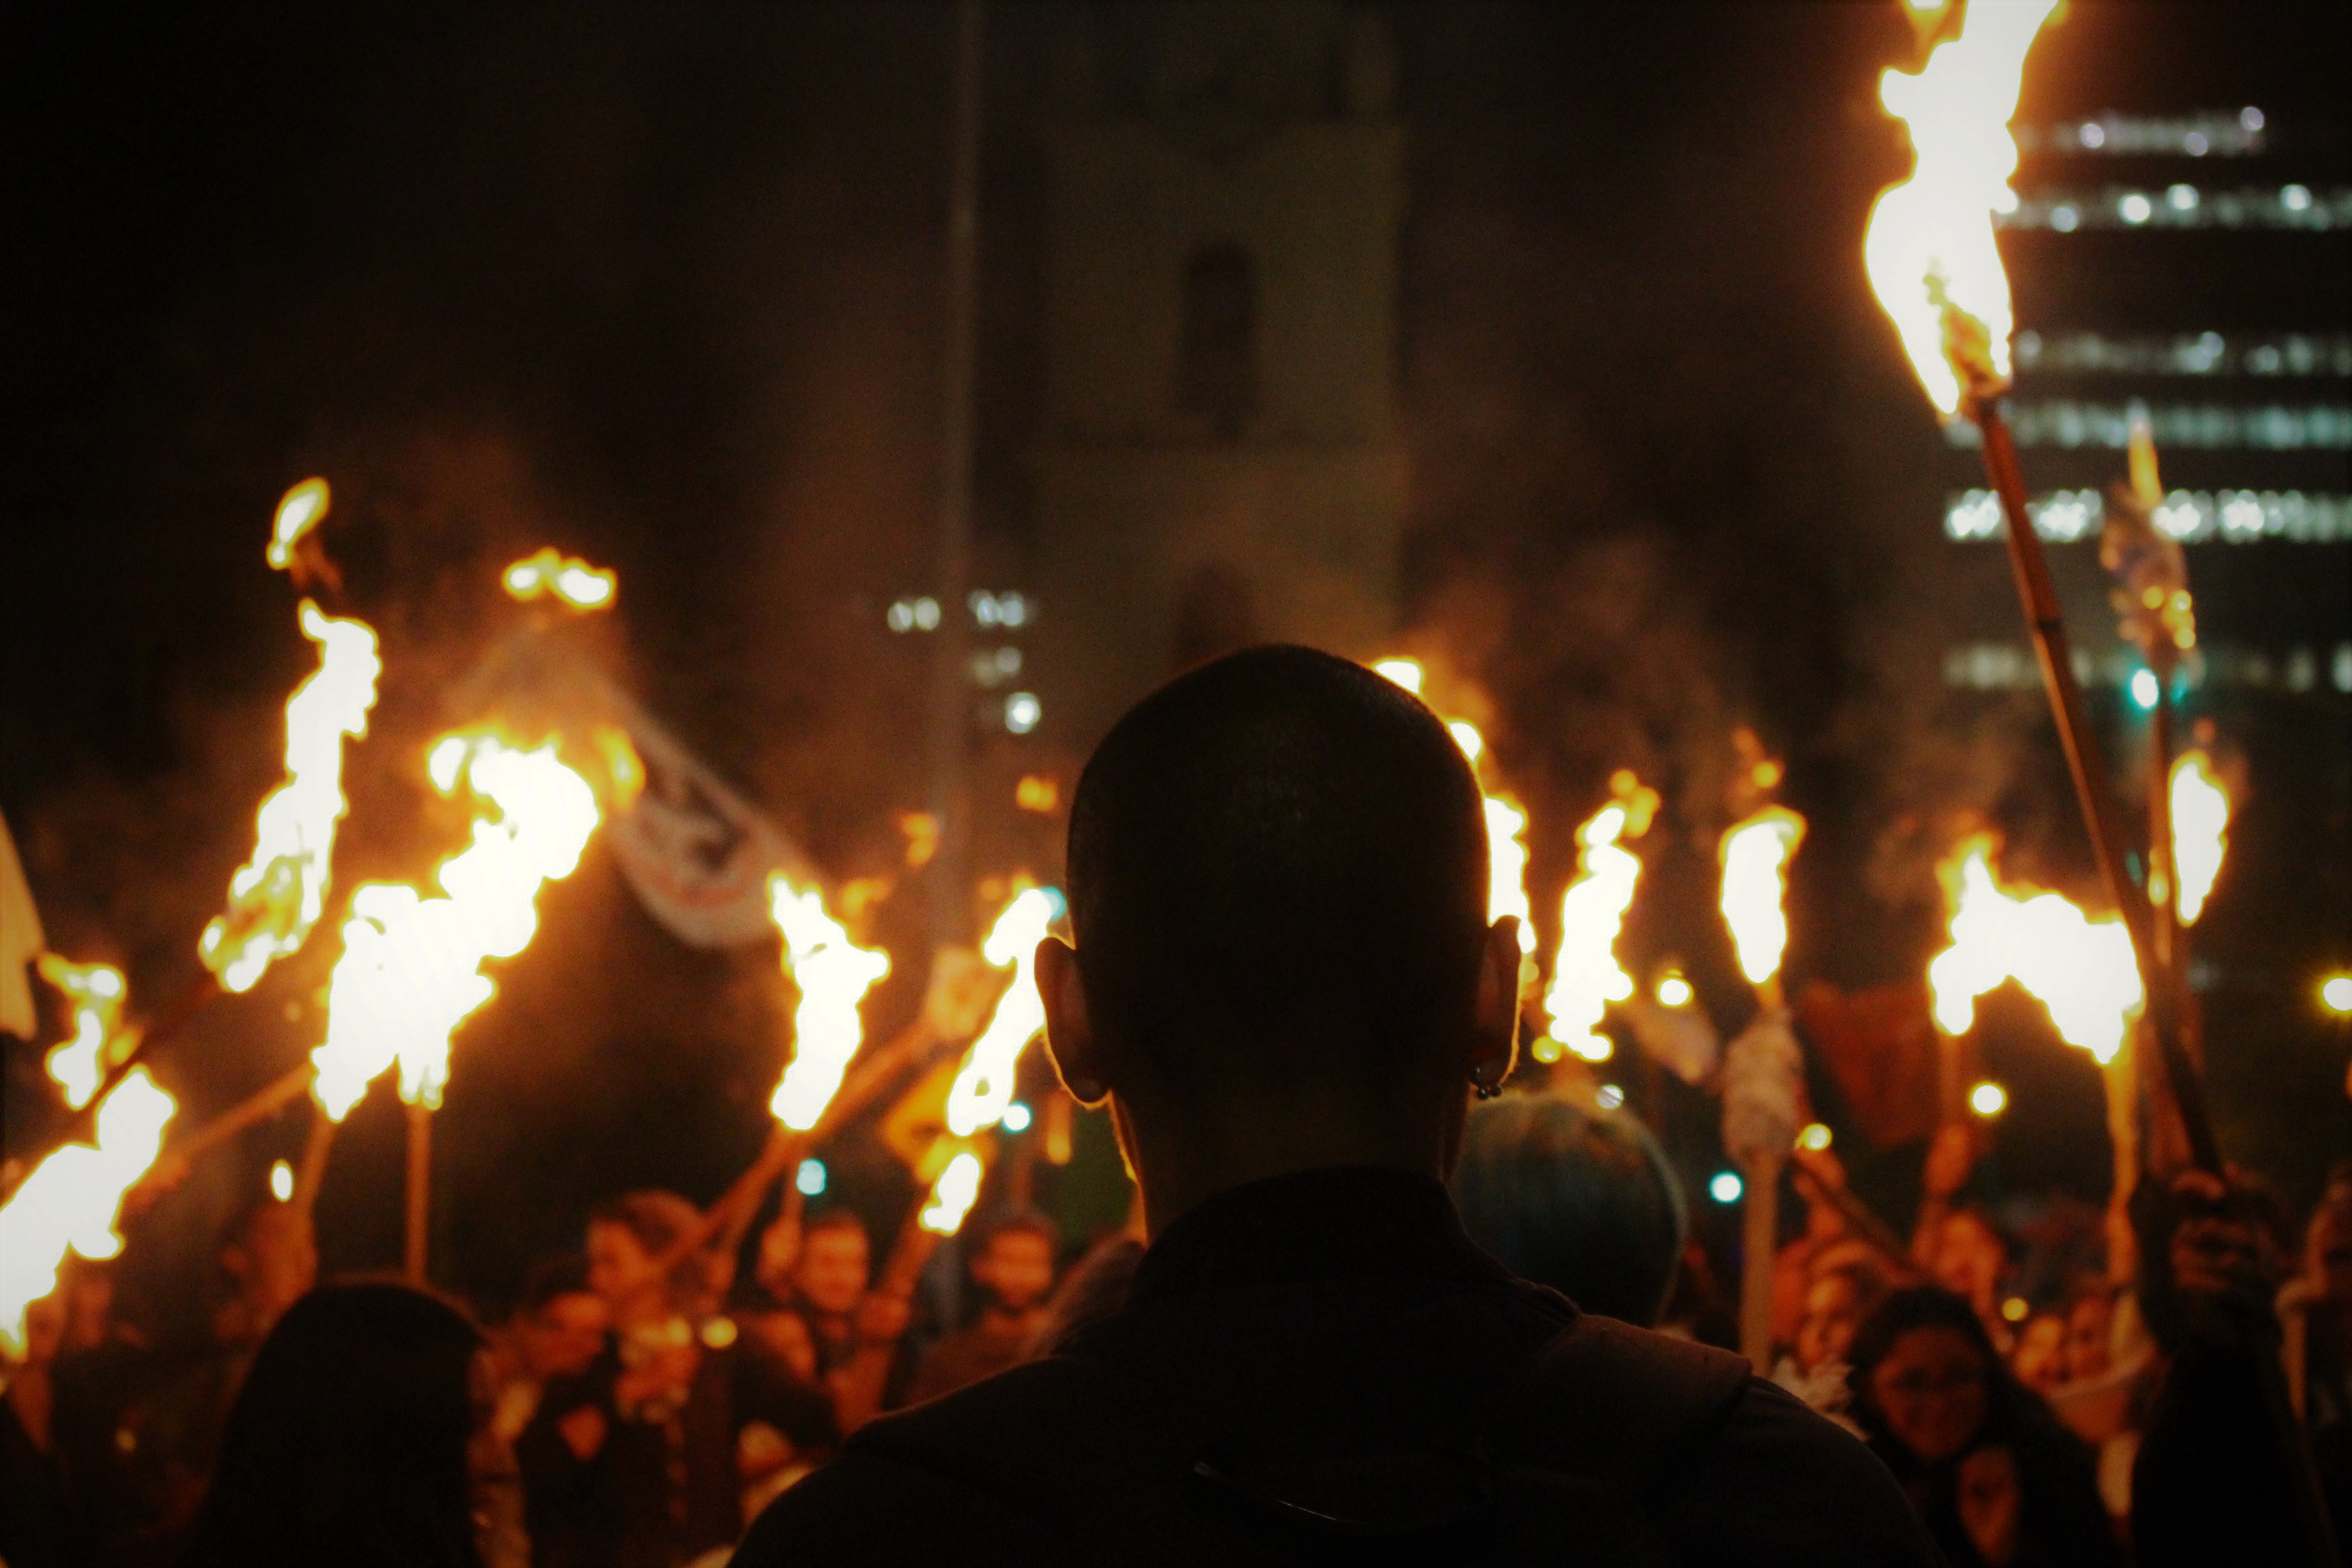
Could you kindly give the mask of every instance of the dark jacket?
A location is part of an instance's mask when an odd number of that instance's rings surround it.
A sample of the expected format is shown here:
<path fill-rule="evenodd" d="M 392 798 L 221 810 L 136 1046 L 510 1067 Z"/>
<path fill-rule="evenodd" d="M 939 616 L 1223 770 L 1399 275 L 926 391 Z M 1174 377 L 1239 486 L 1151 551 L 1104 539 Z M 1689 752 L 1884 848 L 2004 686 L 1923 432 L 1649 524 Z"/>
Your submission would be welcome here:
<path fill-rule="evenodd" d="M 1577 1310 L 1558 1294 L 1515 1279 L 1469 1241 L 1442 1185 L 1410 1173 L 1358 1167 L 1281 1177 L 1220 1194 L 1171 1226 L 1145 1257 L 1125 1310 L 1073 1336 L 1055 1354 L 860 1430 L 838 1458 L 769 1507 L 735 1559 L 744 1568 L 908 1564 L 1512 1561 L 1496 1542 L 1630 1507 L 1656 1542 L 1648 1562 L 1927 1565 L 1934 1552 L 1885 1470 L 1860 1444 L 1769 1384 L 1721 1367 L 1727 1357 L 1614 1323 L 1601 1338 L 1626 1352 L 1525 1399 L 1526 1371 L 1580 1321 Z M 1644 1405 L 1700 1405 L 1622 1497 L 1577 1472 L 1607 1468 L 1614 1434 L 1675 1427 Z M 1538 1475 L 1521 1457 L 1538 1447 L 1584 1457 Z M 1694 1401 L 1668 1388 L 1712 1390 Z"/>

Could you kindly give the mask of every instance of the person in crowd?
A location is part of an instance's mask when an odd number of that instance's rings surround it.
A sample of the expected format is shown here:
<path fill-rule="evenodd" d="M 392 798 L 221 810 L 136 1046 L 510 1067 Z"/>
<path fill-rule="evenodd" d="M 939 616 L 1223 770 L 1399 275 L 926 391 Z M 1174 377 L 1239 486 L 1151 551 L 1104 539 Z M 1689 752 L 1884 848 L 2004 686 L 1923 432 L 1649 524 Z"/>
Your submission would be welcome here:
<path fill-rule="evenodd" d="M 1304 648 L 1263 647 L 1183 674 L 1119 721 L 1088 763 L 1073 798 L 1067 870 L 1074 947 L 1049 938 L 1036 954 L 1052 1058 L 1075 1098 L 1108 1109 L 1139 1188 L 1149 1247 L 1121 1310 L 1071 1337 L 1055 1353 L 870 1425 L 759 1518 L 736 1559 L 742 1568 L 827 1564 L 1332 1562 L 1614 1561 L 1927 1564 L 1934 1546 L 1868 1451 L 1730 1355 L 1580 1311 L 1559 1293 L 1517 1279 L 1469 1238 L 1444 1184 L 1461 1147 L 1469 1092 L 1497 1093 L 1514 1061 L 1521 951 L 1517 920 L 1487 921 L 1487 843 L 1477 781 L 1444 724 L 1414 698 L 1358 665 Z"/>
<path fill-rule="evenodd" d="M 1837 1261 L 1852 1256 L 1859 1247 L 1845 1215 L 1811 1184 L 1800 1183 L 1796 1187 L 1805 1209 L 1805 1225 L 1800 1235 L 1782 1246 L 1774 1259 L 1771 1298 L 1771 1339 L 1775 1345 L 1792 1345 L 1805 1314 L 1807 1299 L 1816 1279 Z M 1843 1165 L 1835 1153 L 1827 1150 L 1803 1152 L 1804 1166 L 1821 1184 L 1844 1185 Z"/>
<path fill-rule="evenodd" d="M 563 1254 L 544 1258 L 531 1270 L 523 1297 L 503 1331 L 492 1337 L 492 1358 L 499 1388 L 495 1422 L 501 1438 L 512 1444 L 528 1426 L 551 1379 L 577 1378 L 586 1373 L 603 1349 L 611 1322 L 611 1305 L 590 1287 L 586 1259 L 579 1254 Z"/>
<path fill-rule="evenodd" d="M 745 1518 L 744 1492 L 804 1457 L 827 1450 L 837 1437 L 830 1399 L 716 1310 L 718 1282 L 705 1256 L 672 1257 L 699 1217 L 691 1205 L 673 1193 L 643 1190 L 608 1200 L 593 1209 L 587 1229 L 587 1281 L 608 1310 L 613 1333 L 592 1364 L 580 1376 L 550 1378 L 518 1445 L 537 1568 L 664 1568 L 727 1548 L 740 1534 Z"/>
<path fill-rule="evenodd" d="M 1058 1237 L 1049 1219 L 1024 1210 L 999 1219 L 981 1236 L 968 1271 L 982 1295 L 983 1308 L 975 1322 L 940 1340 L 924 1358 L 908 1397 L 919 1403 L 971 1384 L 1015 1364 L 1044 1315 L 1045 1304 L 1054 1287 Z"/>
<path fill-rule="evenodd" d="M 2340 1542 L 2352 1529 L 2352 1162 L 2333 1169 L 2324 1194 L 2305 1226 L 2301 1273 L 2280 1293 L 2279 1303 L 2286 1331 L 2290 1384 L 2308 1430 Z"/>
<path fill-rule="evenodd" d="M 216 1472 L 184 1561 L 189 1568 L 311 1568 L 327 1563 L 411 1568 L 528 1568 L 511 1462 L 491 1428 L 491 1377 L 483 1337 L 463 1312 L 433 1295 L 401 1284 L 356 1283 L 324 1287 L 304 1296 L 283 1315 L 257 1354 L 228 1421 Z"/>
<path fill-rule="evenodd" d="M 1586 1311 L 1646 1327 L 1655 1326 L 1675 1279 L 1676 1265 L 1687 1230 L 1687 1208 L 1679 1183 L 1654 1141 L 1633 1115 L 1551 1095 L 1515 1094 L 1471 1108 L 1461 1158 L 1450 1186 L 1469 1237 L 1517 1276 L 1560 1291 Z"/>
<path fill-rule="evenodd" d="M 1864 1257 L 1820 1271 L 1808 1289 L 1791 1353 L 1775 1368 L 1774 1380 L 1818 1412 L 1861 1436 L 1861 1430 L 1851 1419 L 1850 1353 L 1860 1327 L 1890 1289 L 1884 1269 Z"/>
<path fill-rule="evenodd" d="M 2099 1280 L 2078 1287 L 2070 1296 L 2062 1312 L 2065 1329 L 2063 1347 L 2064 1377 L 2067 1382 L 2083 1383 L 2106 1376 L 2114 1363 L 2113 1338 L 2116 1301 L 2115 1289 Z"/>
<path fill-rule="evenodd" d="M 2131 1514 L 2134 1548 L 2143 1568 L 2221 1562 L 2305 1563 L 2323 1560 L 2335 1531 L 2323 1500 L 2326 1489 L 2294 1424 L 2278 1360 L 2282 1335 L 2273 1296 L 2287 1273 L 2284 1213 L 2262 1184 L 2234 1171 L 2227 1181 L 2193 1169 L 2168 1182 L 2143 1180 L 2130 1200 L 2140 1259 L 2140 1303 L 2162 1356 L 2160 1378 L 2133 1466 Z"/>
<path fill-rule="evenodd" d="M 1932 1285 L 1893 1291 L 1863 1326 L 1853 1345 L 1853 1409 L 1873 1448 L 1895 1474 L 1953 1568 L 2097 1568 L 2121 1561 L 2111 1526 L 2098 1494 L 2091 1455 L 2007 1369 L 1972 1305 L 1957 1294 Z"/>
<path fill-rule="evenodd" d="M 1918 1259 L 1931 1283 L 1969 1301 L 1990 1342 L 2005 1354 L 2014 1349 L 2015 1331 L 2003 1316 L 2001 1287 L 2010 1271 L 2011 1258 L 2009 1245 L 1989 1215 L 1976 1205 L 1963 1205 L 1951 1207 L 1935 1226 Z"/>
<path fill-rule="evenodd" d="M 760 1337 L 803 1379 L 821 1383 L 833 1394 L 839 1430 L 851 1432 L 880 1411 L 904 1403 L 918 1366 L 906 1334 L 912 1316 L 909 1303 L 872 1289 L 872 1246 L 864 1222 L 854 1210 L 835 1206 L 803 1221 L 789 1206 L 761 1239 L 759 1282 L 776 1307 L 752 1319 Z"/>
<path fill-rule="evenodd" d="M 2058 1312 L 2045 1311 L 2032 1314 L 2018 1330 L 2010 1358 L 2011 1373 L 2022 1385 L 2043 1397 L 2066 1380 L 2068 1328 L 2065 1318 Z"/>

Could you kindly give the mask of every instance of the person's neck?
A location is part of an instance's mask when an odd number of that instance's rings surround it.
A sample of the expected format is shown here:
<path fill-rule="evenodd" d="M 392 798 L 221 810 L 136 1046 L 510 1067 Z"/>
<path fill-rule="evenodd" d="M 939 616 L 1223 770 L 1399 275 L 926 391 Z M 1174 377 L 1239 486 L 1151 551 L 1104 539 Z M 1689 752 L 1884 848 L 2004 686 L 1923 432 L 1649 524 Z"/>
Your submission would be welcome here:
<path fill-rule="evenodd" d="M 1173 1136 L 1140 1123 L 1114 1100 L 1114 1115 L 1141 1194 L 1147 1240 L 1155 1239 L 1171 1222 L 1216 1194 L 1255 1182 L 1312 1170 L 1353 1166 L 1377 1166 L 1412 1172 L 1443 1180 L 1448 1162 L 1447 1142 L 1441 1123 L 1376 1130 L 1347 1115 L 1318 1116 L 1312 1107 L 1286 1106 L 1275 1117 L 1231 1111 L 1213 1127 L 1188 1128 Z"/>

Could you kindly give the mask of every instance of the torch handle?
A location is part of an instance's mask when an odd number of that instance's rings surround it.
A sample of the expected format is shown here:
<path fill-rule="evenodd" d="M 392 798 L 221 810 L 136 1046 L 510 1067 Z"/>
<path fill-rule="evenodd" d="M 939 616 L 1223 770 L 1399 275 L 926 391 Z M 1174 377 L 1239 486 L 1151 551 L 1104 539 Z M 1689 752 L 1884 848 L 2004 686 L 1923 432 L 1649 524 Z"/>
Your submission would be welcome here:
<path fill-rule="evenodd" d="M 407 1136 L 404 1254 L 404 1275 L 410 1283 L 423 1286 L 427 1275 L 429 1225 L 432 1111 L 419 1101 L 407 1106 Z"/>
<path fill-rule="evenodd" d="M 1778 1250 L 1778 1191 L 1781 1160 L 1766 1155 L 1748 1162 L 1743 1173 L 1743 1242 L 1739 1310 L 1740 1349 L 1761 1376 L 1769 1373 L 1772 1286 Z"/>
<path fill-rule="evenodd" d="M 2177 994 L 2156 950 L 2153 911 L 2145 892 L 2124 870 L 2126 846 L 2104 760 L 2084 710 L 2061 608 L 2041 544 L 2032 524 L 2013 440 L 1996 400 L 1975 400 L 1971 410 L 1981 433 L 1983 465 L 2001 503 L 2015 584 L 2043 674 L 2044 685 L 2103 882 L 2126 928 L 2146 995 L 2146 1011 L 2197 1165 L 2219 1176 L 2223 1171 L 2200 1079 L 2181 1040 Z"/>

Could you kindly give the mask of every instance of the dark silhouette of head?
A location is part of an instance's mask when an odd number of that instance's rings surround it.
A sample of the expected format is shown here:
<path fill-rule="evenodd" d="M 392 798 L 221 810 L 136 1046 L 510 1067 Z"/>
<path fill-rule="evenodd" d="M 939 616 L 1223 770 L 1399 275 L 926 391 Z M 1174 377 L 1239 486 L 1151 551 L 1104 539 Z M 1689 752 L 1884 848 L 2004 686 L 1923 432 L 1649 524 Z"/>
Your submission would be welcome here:
<path fill-rule="evenodd" d="M 1589 1311 L 1649 1327 L 1655 1322 L 1674 1282 L 1688 1220 L 1680 1185 L 1655 1143 L 1635 1120 L 1621 1112 L 1585 1108 L 1549 1095 L 1513 1095 L 1472 1110 L 1453 1189 L 1472 1237 L 1518 1275 L 1562 1291 Z"/>
<path fill-rule="evenodd" d="M 1085 769 L 1073 801 L 1067 874 L 1076 954 L 1050 939 L 1040 953 L 1052 1050 L 1072 1091 L 1089 1103 L 1111 1095 L 1131 1162 L 1140 1160 L 1148 1207 L 1180 1207 L 1214 1189 L 1209 1166 L 1234 1179 L 1318 1163 L 1381 1163 L 1439 1166 L 1451 1157 L 1469 1075 L 1497 1082 L 1509 1065 L 1517 959 L 1515 926 L 1488 929 L 1486 846 L 1480 795 L 1468 763 L 1442 723 L 1411 694 L 1359 665 L 1300 647 L 1264 647 L 1228 656 L 1176 679 L 1142 701 L 1115 726 Z M 1164 1173 L 1180 1163 L 1194 1173 L 1153 1193 L 1154 1156 Z"/>
<path fill-rule="evenodd" d="M 432 1295 L 395 1283 L 367 1283 L 320 1287 L 289 1308 L 264 1342 L 228 1419 L 218 1468 L 184 1563 L 197 1568 L 300 1568 L 321 1563 L 471 1568 L 479 1562 L 472 1516 L 468 1446 L 478 1426 L 472 1368 L 483 1337 L 460 1311 Z"/>

